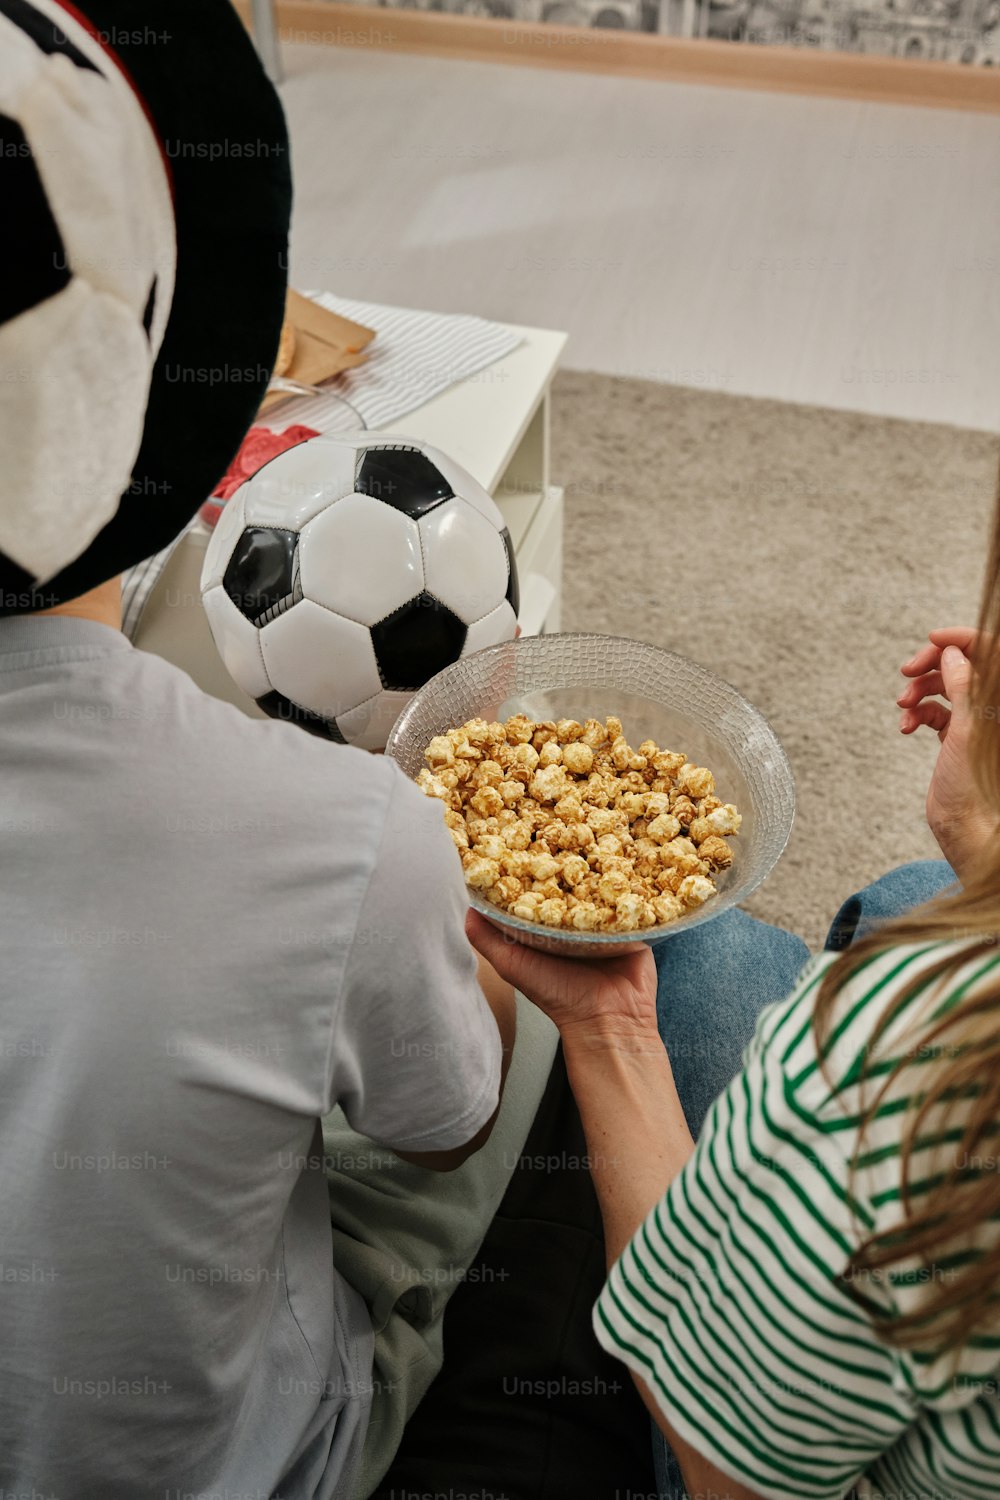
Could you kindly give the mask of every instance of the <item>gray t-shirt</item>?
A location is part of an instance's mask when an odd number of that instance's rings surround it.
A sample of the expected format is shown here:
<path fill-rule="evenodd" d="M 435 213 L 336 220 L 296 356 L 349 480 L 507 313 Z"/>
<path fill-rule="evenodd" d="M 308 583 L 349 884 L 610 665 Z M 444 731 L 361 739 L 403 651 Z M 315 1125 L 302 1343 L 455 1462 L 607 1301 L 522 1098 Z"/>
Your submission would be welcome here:
<path fill-rule="evenodd" d="M 342 1494 L 359 1455 L 368 1415 L 373 1338 L 363 1301 L 335 1272 L 317 1118 L 339 1102 L 353 1128 L 401 1150 L 444 1150 L 466 1143 L 497 1107 L 501 1047 L 462 927 L 467 898 L 441 814 L 386 760 L 314 739 L 290 724 L 254 721 L 198 690 L 186 675 L 100 623 L 59 618 L 0 619 L 0 1492 L 36 1492 L 71 1500 L 214 1494 L 320 1500 Z"/>

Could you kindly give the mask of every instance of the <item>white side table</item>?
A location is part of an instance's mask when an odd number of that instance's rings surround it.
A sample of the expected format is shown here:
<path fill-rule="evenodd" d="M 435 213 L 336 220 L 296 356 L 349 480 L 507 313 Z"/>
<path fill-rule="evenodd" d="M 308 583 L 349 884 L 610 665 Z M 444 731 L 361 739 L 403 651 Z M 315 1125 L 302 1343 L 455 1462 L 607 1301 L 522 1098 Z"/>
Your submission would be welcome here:
<path fill-rule="evenodd" d="M 521 595 L 520 623 L 524 634 L 551 632 L 560 628 L 563 538 L 563 490 L 551 483 L 549 468 L 550 384 L 567 337 L 562 332 L 514 327 L 524 341 L 508 356 L 456 385 L 393 424 L 399 436 L 423 439 L 443 449 L 470 471 L 496 499 L 510 531 L 518 566 Z M 185 670 L 204 691 L 232 703 L 251 716 L 262 717 L 261 710 L 233 684 L 217 653 L 200 599 L 200 573 L 210 530 L 199 523 L 178 544 L 146 603 L 134 637 L 134 646 L 160 655 Z M 270 420 L 281 428 L 279 407 Z"/>

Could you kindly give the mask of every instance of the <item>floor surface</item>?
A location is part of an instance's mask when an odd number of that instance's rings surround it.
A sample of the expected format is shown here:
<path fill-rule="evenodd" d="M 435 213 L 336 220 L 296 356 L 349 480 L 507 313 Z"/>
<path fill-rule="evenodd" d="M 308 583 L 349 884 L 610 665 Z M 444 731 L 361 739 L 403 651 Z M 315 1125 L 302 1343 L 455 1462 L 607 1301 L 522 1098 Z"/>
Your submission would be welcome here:
<path fill-rule="evenodd" d="M 423 58 L 354 48 L 286 46 L 283 94 L 292 129 L 297 197 L 289 273 L 299 287 L 569 330 L 565 366 L 732 393 L 995 430 L 1000 422 L 1000 117 Z"/>

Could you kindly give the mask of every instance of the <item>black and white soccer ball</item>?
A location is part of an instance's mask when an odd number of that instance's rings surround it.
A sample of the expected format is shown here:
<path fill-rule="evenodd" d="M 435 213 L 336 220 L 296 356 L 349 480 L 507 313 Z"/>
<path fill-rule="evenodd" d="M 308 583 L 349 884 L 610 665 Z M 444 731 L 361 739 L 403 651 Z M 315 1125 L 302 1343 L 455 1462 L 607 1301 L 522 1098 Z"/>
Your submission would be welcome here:
<path fill-rule="evenodd" d="M 287 450 L 262 467 L 226 504 L 209 542 L 201 579 L 202 598 L 215 642 L 233 681 L 269 715 L 290 720 L 331 739 L 369 749 L 383 748 L 393 723 L 415 690 L 455 659 L 515 636 L 519 588 L 512 544 L 499 509 L 482 486 L 448 456 L 425 443 L 376 433 L 319 436 Z"/>

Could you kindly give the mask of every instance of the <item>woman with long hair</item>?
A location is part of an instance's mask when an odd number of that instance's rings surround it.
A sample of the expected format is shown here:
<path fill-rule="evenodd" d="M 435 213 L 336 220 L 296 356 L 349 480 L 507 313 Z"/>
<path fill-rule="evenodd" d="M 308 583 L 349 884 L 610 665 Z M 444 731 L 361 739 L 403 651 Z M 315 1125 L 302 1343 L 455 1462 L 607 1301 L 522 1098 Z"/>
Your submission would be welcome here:
<path fill-rule="evenodd" d="M 874 1500 L 971 1500 L 1000 1494 L 1000 676 L 1000 519 L 998 514 L 979 627 L 938 629 L 903 668 L 900 731 L 933 730 L 942 742 L 927 798 L 927 819 L 948 861 L 905 867 L 844 903 L 823 952 L 794 975 L 803 951 L 796 939 L 737 914 L 648 950 L 593 965 L 553 958 L 505 941 L 487 922 L 471 913 L 469 935 L 498 971 L 555 1019 L 584 1127 L 605 1229 L 609 1276 L 593 1314 L 596 1337 L 629 1366 L 658 1430 L 660 1493 L 748 1500 L 830 1500 L 853 1493 Z M 764 1008 L 738 1074 L 714 1101 L 692 1102 L 688 1057 L 671 1055 L 675 1017 L 719 1016 L 738 987 L 788 996 Z"/>

